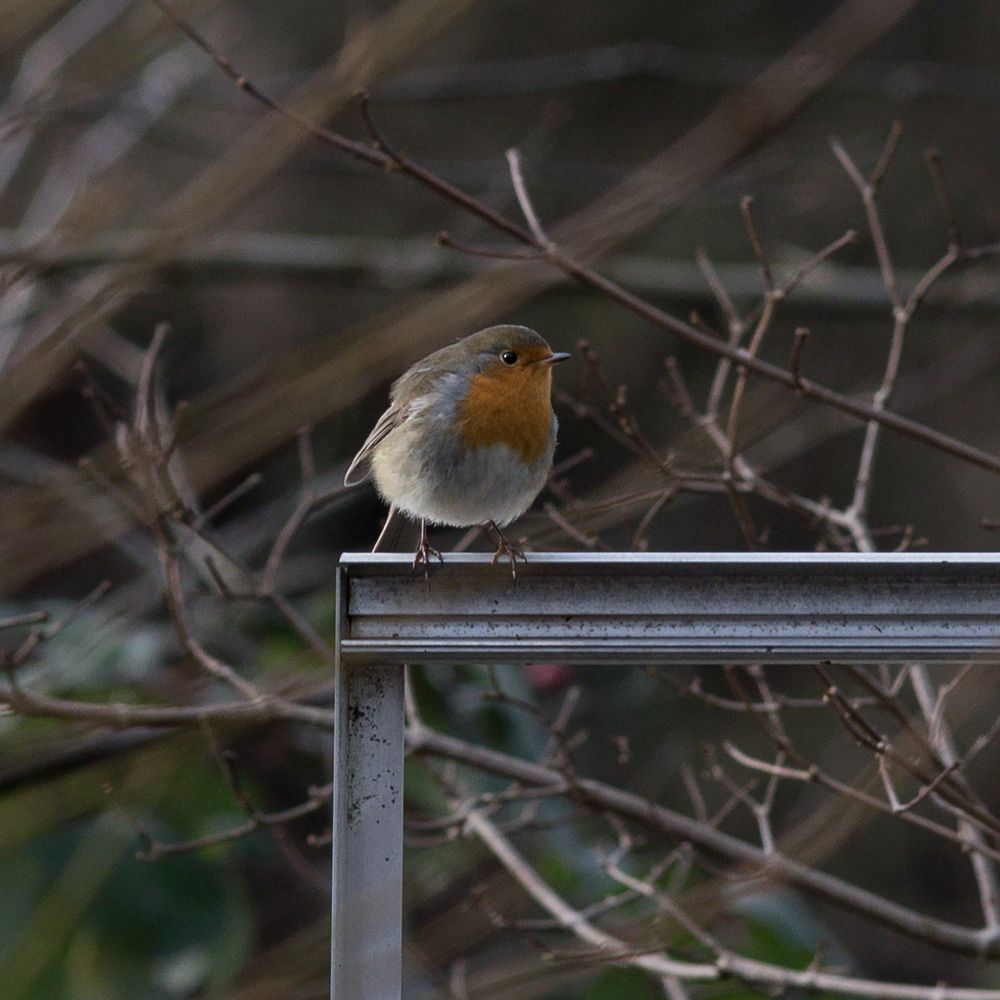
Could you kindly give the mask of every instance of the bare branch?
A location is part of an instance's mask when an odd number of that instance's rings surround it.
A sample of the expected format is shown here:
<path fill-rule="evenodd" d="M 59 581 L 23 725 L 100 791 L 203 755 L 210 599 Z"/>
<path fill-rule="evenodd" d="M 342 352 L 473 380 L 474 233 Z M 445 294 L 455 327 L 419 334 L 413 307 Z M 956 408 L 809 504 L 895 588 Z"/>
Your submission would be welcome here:
<path fill-rule="evenodd" d="M 794 332 L 794 339 L 789 359 L 789 368 L 793 373 L 798 381 L 801 381 L 801 372 L 800 367 L 802 354 L 806 343 L 811 334 L 809 329 L 805 327 L 797 327 Z"/>
<path fill-rule="evenodd" d="M 575 798 L 600 810 L 610 810 L 683 841 L 688 841 L 711 854 L 749 865 L 761 875 L 781 880 L 936 946 L 974 955 L 1000 955 L 1000 935 L 973 930 L 925 915 L 820 871 L 785 857 L 778 851 L 769 856 L 750 844 L 637 795 L 587 778 L 581 778 L 573 785 Z M 411 753 L 445 757 L 529 785 L 549 787 L 561 784 L 566 780 L 559 771 L 421 727 L 407 730 L 407 742 Z"/>
<path fill-rule="evenodd" d="M 480 840 L 538 905 L 555 919 L 559 926 L 595 948 L 603 962 L 631 965 L 660 977 L 675 977 L 685 982 L 710 982 L 734 977 L 745 982 L 773 987 L 822 990 L 881 1000 L 888 996 L 901 1000 L 998 1000 L 1000 991 L 952 988 L 940 984 L 931 987 L 866 980 L 822 971 L 816 967 L 798 971 L 743 957 L 724 947 L 690 921 L 684 920 L 687 929 L 696 930 L 699 941 L 710 948 L 714 954 L 709 962 L 678 961 L 659 949 L 648 951 L 636 947 L 601 930 L 580 911 L 569 904 L 547 883 L 489 818 L 479 811 L 473 811 L 466 821 L 466 829 Z M 626 878 L 625 882 L 635 891 L 642 891 L 643 882 Z M 681 911 L 668 904 L 668 908 L 676 915 Z M 667 900 L 658 893 L 657 900 Z"/>
<path fill-rule="evenodd" d="M 809 380 L 796 380 L 794 374 L 707 334 L 646 302 L 535 235 L 406 157 L 393 158 L 382 152 L 315 125 L 283 106 L 254 85 L 185 20 L 166 0 L 153 0 L 192 41 L 208 54 L 232 81 L 260 103 L 293 122 L 317 139 L 376 166 L 394 166 L 411 178 L 523 244 L 545 253 L 548 262 L 568 276 L 602 293 L 651 323 L 707 351 L 743 367 L 757 375 L 798 390 L 804 396 L 865 420 L 875 421 L 987 469 L 1000 473 L 1000 458 L 926 426 L 885 409 L 881 410 Z"/>
<path fill-rule="evenodd" d="M 513 148 L 506 150 L 506 158 L 508 162 L 512 184 L 522 213 L 535 240 L 541 247 L 547 247 L 552 243 L 543 230 L 533 206 L 524 181 L 519 152 Z"/>

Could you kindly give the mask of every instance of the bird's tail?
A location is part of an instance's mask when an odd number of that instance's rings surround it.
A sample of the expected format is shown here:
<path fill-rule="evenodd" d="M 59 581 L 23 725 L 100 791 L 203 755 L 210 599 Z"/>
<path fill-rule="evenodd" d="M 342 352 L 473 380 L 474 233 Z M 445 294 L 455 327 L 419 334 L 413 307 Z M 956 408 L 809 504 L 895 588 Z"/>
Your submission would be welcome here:
<path fill-rule="evenodd" d="M 385 523 L 379 536 L 372 549 L 373 552 L 383 552 L 396 550 L 401 532 L 406 520 L 404 516 L 400 514 L 395 505 L 390 505 Z"/>

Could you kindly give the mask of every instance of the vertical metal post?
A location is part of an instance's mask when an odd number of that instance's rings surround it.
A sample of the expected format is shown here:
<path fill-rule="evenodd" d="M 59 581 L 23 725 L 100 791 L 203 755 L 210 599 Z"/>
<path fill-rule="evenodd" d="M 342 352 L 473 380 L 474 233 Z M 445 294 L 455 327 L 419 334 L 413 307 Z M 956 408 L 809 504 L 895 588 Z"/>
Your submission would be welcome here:
<path fill-rule="evenodd" d="M 404 675 L 401 666 L 345 664 L 339 653 L 339 641 L 346 617 L 344 573 L 340 571 L 338 581 L 338 652 L 336 668 L 336 711 L 333 767 L 331 1000 L 399 1000 L 401 995 L 404 690 Z"/>

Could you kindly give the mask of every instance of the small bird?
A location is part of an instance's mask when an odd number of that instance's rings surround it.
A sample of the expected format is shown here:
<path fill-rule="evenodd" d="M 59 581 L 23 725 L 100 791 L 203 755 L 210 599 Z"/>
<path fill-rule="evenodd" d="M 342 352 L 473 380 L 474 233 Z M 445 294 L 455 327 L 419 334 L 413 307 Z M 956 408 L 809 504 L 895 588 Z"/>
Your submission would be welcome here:
<path fill-rule="evenodd" d="M 570 354 L 554 352 L 539 334 L 524 326 L 498 325 L 480 331 L 433 353 L 415 364 L 391 386 L 389 408 L 383 413 L 347 470 L 344 482 L 348 486 L 373 478 L 378 492 L 390 506 L 387 528 L 396 510 L 421 523 L 420 542 L 414 558 L 414 568 L 423 563 L 426 576 L 431 555 L 443 562 L 440 552 L 429 545 L 427 523 L 461 527 L 486 524 L 496 533 L 499 543 L 492 562 L 506 556 L 516 576 L 516 558 L 525 558 L 506 538 L 501 529 L 525 512 L 543 487 L 551 470 L 558 423 L 551 404 L 552 366 L 569 358 Z"/>

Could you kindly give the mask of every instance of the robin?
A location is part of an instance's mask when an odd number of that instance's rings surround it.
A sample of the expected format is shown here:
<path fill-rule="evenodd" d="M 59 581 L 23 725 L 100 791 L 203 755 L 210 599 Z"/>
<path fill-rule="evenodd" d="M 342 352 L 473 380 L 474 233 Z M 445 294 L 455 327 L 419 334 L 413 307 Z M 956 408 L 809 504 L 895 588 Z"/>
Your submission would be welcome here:
<path fill-rule="evenodd" d="M 373 478 L 379 494 L 390 506 L 387 528 L 396 510 L 421 523 L 420 541 L 414 559 L 414 569 L 422 562 L 426 575 L 431 555 L 443 562 L 441 554 L 428 543 L 427 523 L 461 527 L 488 525 L 499 539 L 493 562 L 508 557 L 514 575 L 517 557 L 525 558 L 506 538 L 501 529 L 525 512 L 544 486 L 552 464 L 558 423 L 551 404 L 552 366 L 570 357 L 553 351 L 539 334 L 523 326 L 497 325 L 478 332 L 433 353 L 411 367 L 391 387 L 389 408 L 383 413 L 349 467 L 344 480 L 348 486 Z"/>

